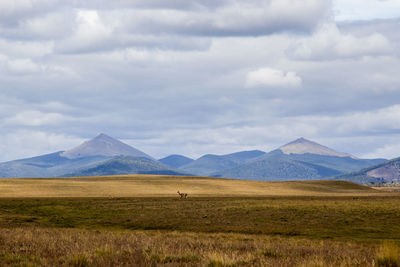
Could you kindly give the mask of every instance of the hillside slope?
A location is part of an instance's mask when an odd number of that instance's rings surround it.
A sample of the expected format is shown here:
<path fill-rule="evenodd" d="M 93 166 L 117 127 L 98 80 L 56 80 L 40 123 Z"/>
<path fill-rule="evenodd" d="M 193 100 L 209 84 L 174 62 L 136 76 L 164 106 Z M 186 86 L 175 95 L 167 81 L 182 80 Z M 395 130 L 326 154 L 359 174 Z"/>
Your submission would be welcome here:
<path fill-rule="evenodd" d="M 109 157 L 101 156 L 95 156 L 73 159 L 69 159 L 61 156 L 62 152 L 53 153 L 30 158 L 1 163 L 0 164 L 0 178 L 17 177 L 30 177 L 34 178 L 51 177 L 55 177 L 84 168 L 97 164 L 105 160 L 109 159 Z"/>
<path fill-rule="evenodd" d="M 172 175 L 188 175 L 182 171 L 172 168 L 168 166 L 155 161 L 143 158 L 129 157 L 116 157 L 111 159 L 104 161 L 94 166 L 91 166 L 72 173 L 68 173 L 63 175 L 65 177 L 90 176 L 114 175 L 133 174 L 149 174 Z"/>
<path fill-rule="evenodd" d="M 396 158 L 391 160 L 362 169 L 362 170 L 334 177 L 335 179 L 352 181 L 359 183 L 379 183 L 383 182 L 387 183 L 396 182 L 396 183 L 400 182 L 400 158 Z"/>

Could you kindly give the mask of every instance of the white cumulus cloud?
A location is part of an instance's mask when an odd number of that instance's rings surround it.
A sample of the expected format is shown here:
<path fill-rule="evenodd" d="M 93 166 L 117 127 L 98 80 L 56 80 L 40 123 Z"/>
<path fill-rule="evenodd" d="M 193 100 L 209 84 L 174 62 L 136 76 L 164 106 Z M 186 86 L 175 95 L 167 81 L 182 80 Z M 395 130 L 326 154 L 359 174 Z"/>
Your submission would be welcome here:
<path fill-rule="evenodd" d="M 245 87 L 271 87 L 290 88 L 294 88 L 302 86 L 302 79 L 294 72 L 288 71 L 290 72 L 283 72 L 283 71 L 271 68 L 262 68 L 252 71 L 247 74 L 246 78 Z"/>

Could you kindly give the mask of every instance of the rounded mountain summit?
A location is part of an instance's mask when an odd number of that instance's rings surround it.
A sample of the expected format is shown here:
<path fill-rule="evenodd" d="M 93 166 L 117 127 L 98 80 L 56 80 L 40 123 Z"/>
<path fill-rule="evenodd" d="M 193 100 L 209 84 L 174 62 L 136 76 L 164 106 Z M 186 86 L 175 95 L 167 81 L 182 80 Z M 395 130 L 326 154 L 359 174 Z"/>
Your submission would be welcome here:
<path fill-rule="evenodd" d="M 128 156 L 132 157 L 145 158 L 153 160 L 155 159 L 143 152 L 124 143 L 105 134 L 102 133 L 92 139 L 87 141 L 76 147 L 61 153 L 61 156 L 70 159 L 74 159 L 95 156 L 115 157 L 116 156 Z"/>

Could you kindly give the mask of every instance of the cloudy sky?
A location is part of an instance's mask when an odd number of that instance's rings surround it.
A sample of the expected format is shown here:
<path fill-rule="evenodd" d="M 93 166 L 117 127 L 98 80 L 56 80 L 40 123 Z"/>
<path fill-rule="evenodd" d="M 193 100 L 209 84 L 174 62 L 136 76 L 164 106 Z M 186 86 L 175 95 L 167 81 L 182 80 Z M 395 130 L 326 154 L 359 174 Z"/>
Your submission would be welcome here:
<path fill-rule="evenodd" d="M 0 161 L 10 160 L 68 149 L 100 133 L 104 133 L 123 140 L 155 157 L 178 153 L 193 157 L 208 153 L 222 154 L 248 149 L 271 150 L 300 136 L 316 141 L 340 151 L 348 152 L 360 157 L 379 157 L 392 158 L 400 155 L 400 0 L 245 0 L 114 0 L 15 0 L 0 2 Z"/>

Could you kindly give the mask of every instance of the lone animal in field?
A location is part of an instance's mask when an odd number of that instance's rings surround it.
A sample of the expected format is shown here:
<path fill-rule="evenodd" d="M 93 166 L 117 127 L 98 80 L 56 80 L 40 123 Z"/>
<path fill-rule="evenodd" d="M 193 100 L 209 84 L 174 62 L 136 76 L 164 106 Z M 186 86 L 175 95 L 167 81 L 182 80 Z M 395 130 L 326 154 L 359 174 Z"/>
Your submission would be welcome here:
<path fill-rule="evenodd" d="M 182 198 L 187 198 L 188 194 L 186 193 L 180 193 L 178 190 L 177 192 L 182 200 Z"/>

